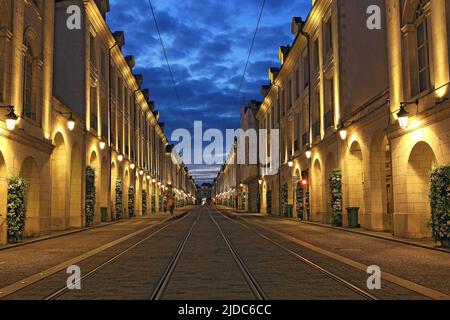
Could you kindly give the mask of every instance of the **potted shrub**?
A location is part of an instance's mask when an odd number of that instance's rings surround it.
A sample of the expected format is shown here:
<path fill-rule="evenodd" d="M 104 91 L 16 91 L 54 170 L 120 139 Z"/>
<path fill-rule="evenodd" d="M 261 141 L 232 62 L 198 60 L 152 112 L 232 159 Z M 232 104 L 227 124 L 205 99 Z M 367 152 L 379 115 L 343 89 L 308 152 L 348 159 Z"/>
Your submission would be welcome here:
<path fill-rule="evenodd" d="M 330 175 L 330 189 L 331 199 L 332 215 L 332 219 L 331 224 L 335 226 L 342 226 L 342 214 L 343 208 L 342 203 L 342 173 L 340 169 L 333 169 Z"/>
<path fill-rule="evenodd" d="M 116 194 L 115 200 L 116 212 L 116 219 L 118 220 L 122 218 L 123 214 L 123 198 L 122 200 L 123 188 L 122 181 L 119 177 L 118 179 L 117 177 L 116 182 L 115 190 Z"/>
<path fill-rule="evenodd" d="M 435 242 L 440 241 L 443 246 L 450 248 L 450 165 L 446 165 L 432 169 L 430 176 L 430 189 L 429 194 L 432 216 L 429 225 L 432 230 L 432 235 Z"/>
<path fill-rule="evenodd" d="M 134 186 L 130 186 L 128 192 L 128 204 L 129 216 L 130 218 L 135 216 L 135 188 Z"/>
<path fill-rule="evenodd" d="M 8 242 L 12 243 L 16 243 L 22 240 L 25 228 L 26 212 L 26 195 L 28 187 L 26 182 L 24 178 L 18 177 L 13 177 L 8 180 L 7 209 Z"/>
<path fill-rule="evenodd" d="M 86 221 L 86 226 L 92 226 L 94 218 L 95 212 L 96 197 L 95 174 L 95 169 L 89 166 L 86 169 L 86 203 L 85 207 Z"/>

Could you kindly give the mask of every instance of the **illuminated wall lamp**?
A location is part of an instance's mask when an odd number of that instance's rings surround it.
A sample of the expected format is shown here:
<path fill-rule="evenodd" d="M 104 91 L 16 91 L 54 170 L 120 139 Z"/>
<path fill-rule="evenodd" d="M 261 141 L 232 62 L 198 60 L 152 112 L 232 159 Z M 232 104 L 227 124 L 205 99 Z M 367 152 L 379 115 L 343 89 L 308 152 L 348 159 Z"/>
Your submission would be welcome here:
<path fill-rule="evenodd" d="M 75 128 L 76 124 L 75 120 L 72 113 L 71 115 L 70 113 L 70 116 L 67 122 L 67 127 L 69 131 L 73 131 Z"/>
<path fill-rule="evenodd" d="M 291 168 L 295 165 L 294 164 L 293 160 L 289 160 L 288 163 L 288 167 Z"/>
<path fill-rule="evenodd" d="M 141 169 L 139 172 L 139 175 L 142 176 L 144 175 L 144 170 Z"/>
<path fill-rule="evenodd" d="M 122 154 L 119 154 L 118 157 L 118 161 L 121 162 L 123 161 L 124 157 Z"/>
<path fill-rule="evenodd" d="M 312 151 L 310 146 L 308 145 L 307 149 L 305 153 L 307 159 L 311 159 L 312 155 Z"/>
<path fill-rule="evenodd" d="M 5 119 L 7 130 L 12 131 L 15 129 L 19 117 L 15 114 L 14 107 L 15 106 L 0 106 L 0 108 L 8 108 L 9 111 L 5 118 Z"/>
<path fill-rule="evenodd" d="M 347 134 L 348 136 L 347 130 L 344 125 L 343 123 L 340 123 L 338 130 L 340 138 L 341 138 L 341 140 L 345 141 L 347 138 Z"/>
<path fill-rule="evenodd" d="M 135 163 L 131 163 L 130 165 L 130 169 L 133 170 L 137 167 L 136 166 Z"/>
<path fill-rule="evenodd" d="M 399 124 L 402 129 L 406 129 L 408 127 L 409 115 L 405 108 L 405 104 L 403 102 L 400 107 L 400 111 L 397 114 Z"/>
<path fill-rule="evenodd" d="M 101 150 L 104 150 L 106 147 L 106 142 L 101 140 L 99 143 L 99 146 Z"/>

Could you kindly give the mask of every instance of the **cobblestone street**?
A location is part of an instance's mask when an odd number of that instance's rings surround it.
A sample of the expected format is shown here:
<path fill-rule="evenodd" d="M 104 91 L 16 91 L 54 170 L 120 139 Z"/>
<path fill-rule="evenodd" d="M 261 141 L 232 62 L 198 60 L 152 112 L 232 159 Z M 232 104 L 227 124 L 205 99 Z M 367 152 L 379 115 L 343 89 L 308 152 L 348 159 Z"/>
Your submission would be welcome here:
<path fill-rule="evenodd" d="M 100 299 L 143 300 L 155 299 L 172 300 L 201 300 L 304 299 L 308 300 L 413 299 L 448 299 L 450 294 L 450 261 L 448 253 L 326 228 L 266 217 L 240 217 L 228 211 L 213 207 L 191 207 L 186 210 L 177 212 L 174 217 L 163 215 L 142 217 L 74 234 L 64 235 L 16 247 L 0 249 L 0 297 L 7 300 L 28 299 L 96 300 Z M 368 275 L 364 267 L 377 264 L 382 270 L 382 289 L 370 291 L 366 285 Z M 67 276 L 66 270 L 69 265 L 78 265 L 81 269 L 81 290 L 66 290 Z"/>

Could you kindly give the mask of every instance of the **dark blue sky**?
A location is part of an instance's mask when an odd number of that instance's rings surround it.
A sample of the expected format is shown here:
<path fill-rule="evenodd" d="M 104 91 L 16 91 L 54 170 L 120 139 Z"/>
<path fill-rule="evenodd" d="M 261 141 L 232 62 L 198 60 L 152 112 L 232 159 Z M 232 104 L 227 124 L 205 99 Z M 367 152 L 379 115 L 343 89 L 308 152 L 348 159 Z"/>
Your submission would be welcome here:
<path fill-rule="evenodd" d="M 195 120 L 202 120 L 205 128 L 231 129 L 239 127 L 240 106 L 242 99 L 261 99 L 260 91 L 261 85 L 268 82 L 267 73 L 269 67 L 279 65 L 277 51 L 279 46 L 292 43 L 293 37 L 290 32 L 290 24 L 293 16 L 306 16 L 311 6 L 311 0 L 267 0 L 241 95 L 238 97 L 238 90 L 260 9 L 262 0 L 152 0 L 163 39 L 174 74 L 182 104 L 180 108 L 173 88 L 149 5 L 148 0 L 110 0 L 111 10 L 107 17 L 112 31 L 124 30 L 126 38 L 125 55 L 132 54 L 136 57 L 135 73 L 142 73 L 144 77 L 144 86 L 151 90 L 151 99 L 155 101 L 157 109 L 161 111 L 161 121 L 166 123 L 165 132 L 169 139 L 173 130 L 180 128 L 191 129 Z M 191 173 L 198 183 L 211 180 L 216 176 L 219 166 L 191 166 Z"/>

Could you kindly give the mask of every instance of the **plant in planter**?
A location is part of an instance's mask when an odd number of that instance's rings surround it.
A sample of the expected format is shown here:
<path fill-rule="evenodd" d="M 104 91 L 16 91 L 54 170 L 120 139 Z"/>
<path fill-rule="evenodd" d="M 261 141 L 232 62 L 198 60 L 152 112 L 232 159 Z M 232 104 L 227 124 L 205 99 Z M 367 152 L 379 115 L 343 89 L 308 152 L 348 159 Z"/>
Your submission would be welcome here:
<path fill-rule="evenodd" d="M 331 224 L 335 226 L 342 226 L 342 213 L 343 209 L 342 194 L 342 173 L 340 169 L 333 169 L 330 175 L 330 189 L 331 199 L 332 215 Z"/>
<path fill-rule="evenodd" d="M 432 214 L 431 220 L 429 224 L 432 230 L 433 240 L 441 242 L 443 246 L 450 247 L 450 165 L 435 168 L 431 171 L 430 178 L 430 187 L 429 196 Z"/>
<path fill-rule="evenodd" d="M 13 177 L 8 180 L 7 209 L 7 215 L 8 237 L 9 242 L 15 243 L 22 240 L 23 235 L 25 227 L 26 213 L 26 195 L 28 187 L 26 182 L 24 178 L 18 177 Z"/>
<path fill-rule="evenodd" d="M 135 216 L 135 188 L 134 186 L 130 186 L 128 192 L 128 204 L 129 216 L 130 218 Z"/>
<path fill-rule="evenodd" d="M 121 219 L 123 216 L 123 188 L 122 181 L 119 177 L 118 179 L 117 177 L 116 182 L 115 190 L 116 194 L 115 200 L 116 210 L 116 217 L 117 219 Z"/>
<path fill-rule="evenodd" d="M 142 192 L 142 214 L 145 215 L 147 214 L 147 193 L 144 189 Z"/>
<path fill-rule="evenodd" d="M 93 223 L 95 211 L 96 199 L 96 191 L 95 178 L 96 172 L 95 174 L 95 169 L 89 166 L 86 169 L 86 202 L 85 206 L 86 220 L 86 225 L 90 227 Z"/>

